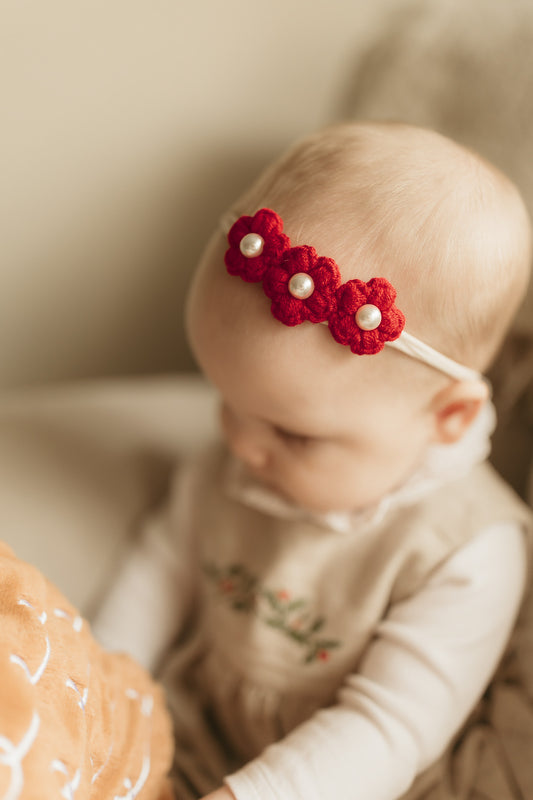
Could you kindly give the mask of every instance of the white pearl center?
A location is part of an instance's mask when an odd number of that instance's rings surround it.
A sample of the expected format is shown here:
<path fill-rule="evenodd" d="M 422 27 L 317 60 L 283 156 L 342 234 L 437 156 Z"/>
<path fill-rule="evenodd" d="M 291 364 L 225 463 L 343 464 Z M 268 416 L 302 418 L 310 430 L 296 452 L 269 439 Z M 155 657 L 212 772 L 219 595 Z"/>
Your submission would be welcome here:
<path fill-rule="evenodd" d="M 355 315 L 355 319 L 356 323 L 360 329 L 369 331 L 378 328 L 382 319 L 382 315 L 380 309 L 376 306 L 372 304 L 365 304 L 359 308 Z"/>
<path fill-rule="evenodd" d="M 260 255 L 263 251 L 264 241 L 260 235 L 255 233 L 248 233 L 241 239 L 239 246 L 242 255 L 247 258 L 254 258 Z"/>
<path fill-rule="evenodd" d="M 314 290 L 314 282 L 310 275 L 306 273 L 296 273 L 289 279 L 288 287 L 290 294 L 295 298 L 303 300 L 311 296 Z"/>

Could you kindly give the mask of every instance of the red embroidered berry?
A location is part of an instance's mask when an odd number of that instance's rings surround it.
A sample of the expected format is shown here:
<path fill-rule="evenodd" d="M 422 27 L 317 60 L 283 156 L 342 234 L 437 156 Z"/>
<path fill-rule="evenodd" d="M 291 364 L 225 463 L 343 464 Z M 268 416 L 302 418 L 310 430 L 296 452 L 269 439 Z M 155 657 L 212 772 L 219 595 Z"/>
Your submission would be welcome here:
<path fill-rule="evenodd" d="M 336 306 L 329 317 L 328 323 L 332 334 L 336 341 L 349 346 L 354 354 L 375 354 L 383 349 L 385 342 L 395 340 L 400 336 L 405 324 L 405 318 L 402 312 L 394 306 L 396 292 L 393 286 L 384 278 L 374 278 L 366 283 L 357 279 L 348 281 L 340 286 L 336 294 Z"/>
<path fill-rule="evenodd" d="M 232 275 L 236 275 L 248 282 L 254 282 L 261 281 L 266 271 L 271 264 L 278 261 L 286 250 L 290 248 L 290 239 L 282 232 L 283 222 L 277 214 L 269 209 L 261 209 L 253 216 L 241 216 L 233 225 L 228 234 L 229 249 L 225 253 L 225 262 L 228 272 Z"/>
<path fill-rule="evenodd" d="M 340 284 L 340 274 L 336 263 L 331 259 L 317 256 L 313 247 L 304 245 L 298 247 L 290 248 L 279 262 L 272 265 L 264 276 L 263 287 L 266 295 L 272 300 L 271 309 L 274 316 L 288 326 L 294 326 L 305 321 L 317 323 L 327 320 L 335 302 L 335 293 Z"/>

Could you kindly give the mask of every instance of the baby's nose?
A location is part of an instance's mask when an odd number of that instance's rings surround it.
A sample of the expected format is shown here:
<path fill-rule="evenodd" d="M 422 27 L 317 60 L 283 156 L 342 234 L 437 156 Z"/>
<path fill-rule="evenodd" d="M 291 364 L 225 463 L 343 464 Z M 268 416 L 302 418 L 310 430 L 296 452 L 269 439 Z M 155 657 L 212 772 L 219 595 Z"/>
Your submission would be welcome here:
<path fill-rule="evenodd" d="M 266 448 L 259 442 L 252 438 L 242 435 L 238 435 L 231 439 L 229 443 L 231 449 L 235 456 L 248 465 L 256 469 L 260 469 L 266 465 L 268 458 L 268 454 Z"/>
<path fill-rule="evenodd" d="M 221 410 L 221 416 L 222 426 L 229 446 L 234 455 L 249 466 L 258 469 L 264 467 L 268 460 L 268 446 L 266 434 L 260 423 L 237 416 L 224 405 Z"/>

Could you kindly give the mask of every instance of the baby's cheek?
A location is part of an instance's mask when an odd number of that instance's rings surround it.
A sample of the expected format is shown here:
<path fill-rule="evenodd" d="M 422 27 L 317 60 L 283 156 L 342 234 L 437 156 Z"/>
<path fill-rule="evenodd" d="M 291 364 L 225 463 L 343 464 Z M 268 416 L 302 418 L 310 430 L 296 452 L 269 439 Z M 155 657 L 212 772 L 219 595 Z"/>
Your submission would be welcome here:
<path fill-rule="evenodd" d="M 387 464 L 386 460 L 372 458 L 362 453 L 357 456 L 323 463 L 323 469 L 314 471 L 308 482 L 301 488 L 306 491 L 308 507 L 313 507 L 317 511 L 359 511 L 376 504 L 403 479 L 403 470 L 398 471 L 396 464 Z"/>
<path fill-rule="evenodd" d="M 339 510 L 351 510 L 354 506 L 354 500 L 357 494 L 357 475 L 327 464 L 326 459 L 324 465 L 320 468 L 295 470 L 283 480 L 282 490 L 296 504 L 315 512 L 322 513 Z"/>

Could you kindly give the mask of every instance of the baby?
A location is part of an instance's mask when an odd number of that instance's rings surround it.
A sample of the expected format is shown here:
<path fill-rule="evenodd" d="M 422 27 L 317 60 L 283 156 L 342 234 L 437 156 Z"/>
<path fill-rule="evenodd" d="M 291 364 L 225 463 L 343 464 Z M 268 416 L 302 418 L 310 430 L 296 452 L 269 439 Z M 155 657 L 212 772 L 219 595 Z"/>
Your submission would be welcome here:
<path fill-rule="evenodd" d="M 202 797 L 212 800 L 389 800 L 434 797 L 445 778 L 451 745 L 490 682 L 512 632 L 526 583 L 528 511 L 486 464 L 493 419 L 489 385 L 482 375 L 494 357 L 527 286 L 531 249 L 529 220 L 516 188 L 491 165 L 436 133 L 403 125 L 354 123 L 334 127 L 304 139 L 269 167 L 224 219 L 202 258 L 189 298 L 186 326 L 200 367 L 220 393 L 223 442 L 177 473 L 168 502 L 149 522 L 94 627 L 106 644 L 126 649 L 163 677 L 173 709 L 176 735 L 175 788 L 179 800 Z"/>

